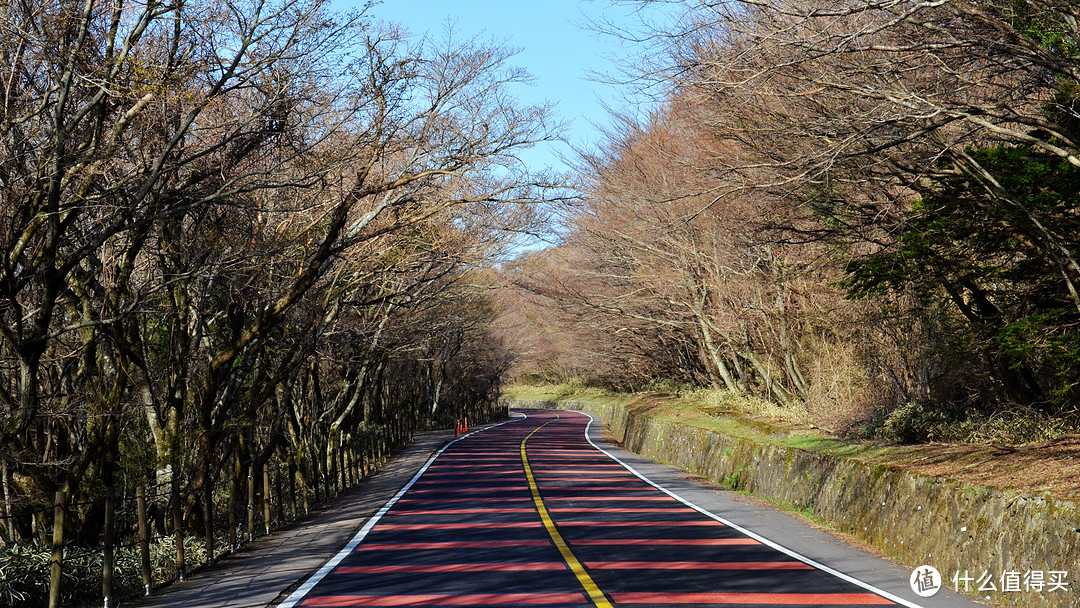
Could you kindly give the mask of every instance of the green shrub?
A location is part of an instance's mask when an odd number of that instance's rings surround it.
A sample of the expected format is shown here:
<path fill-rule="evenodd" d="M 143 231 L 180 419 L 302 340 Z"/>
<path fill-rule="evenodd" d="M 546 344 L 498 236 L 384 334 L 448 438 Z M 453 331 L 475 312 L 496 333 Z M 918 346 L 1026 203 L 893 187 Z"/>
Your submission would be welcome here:
<path fill-rule="evenodd" d="M 706 388 L 699 388 L 685 392 L 681 395 L 685 400 L 699 404 L 710 414 L 733 414 L 799 424 L 810 422 L 805 408 L 797 408 L 785 407 L 759 397 L 744 392 Z"/>
<path fill-rule="evenodd" d="M 11 545 L 0 547 L 0 606 L 14 608 L 40 607 L 48 603 L 51 560 L 51 548 L 39 543 L 24 545 Z M 65 605 L 98 605 L 101 600 L 103 557 L 102 551 L 76 547 L 65 547 L 62 571 L 62 600 Z M 114 551 L 114 596 L 134 595 L 142 590 L 141 561 L 137 546 L 123 546 Z M 157 539 L 150 545 L 152 579 L 158 584 L 176 578 L 175 556 L 175 538 L 171 536 Z M 205 562 L 205 544 L 200 538 L 188 537 L 185 541 L 185 562 L 190 565 L 199 565 Z"/>
<path fill-rule="evenodd" d="M 988 443 L 1017 444 L 1054 439 L 1068 432 L 1076 426 L 1067 419 L 1052 417 L 1030 408 L 998 409 L 990 412 L 972 408 L 941 407 L 922 402 L 908 402 L 894 410 L 886 416 L 874 434 L 879 438 L 902 443 L 919 443 L 931 441 L 963 443 Z"/>
<path fill-rule="evenodd" d="M 641 392 L 649 392 L 669 395 L 680 396 L 692 390 L 692 387 L 680 381 L 668 378 L 654 378 L 641 388 Z"/>

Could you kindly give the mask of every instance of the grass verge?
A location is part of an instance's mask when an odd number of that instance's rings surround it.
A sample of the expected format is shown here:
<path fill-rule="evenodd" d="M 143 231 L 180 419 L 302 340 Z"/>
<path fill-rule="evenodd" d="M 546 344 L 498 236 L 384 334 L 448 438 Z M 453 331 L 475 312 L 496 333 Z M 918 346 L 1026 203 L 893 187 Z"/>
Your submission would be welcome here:
<path fill-rule="evenodd" d="M 813 426 L 803 415 L 755 398 L 723 391 L 699 390 L 677 390 L 631 394 L 614 393 L 572 382 L 559 385 L 514 385 L 504 389 L 504 398 L 525 400 L 580 401 L 623 406 L 636 413 L 701 428 L 763 444 L 771 444 L 835 456 L 858 459 L 872 464 L 911 470 L 924 475 L 956 479 L 971 485 L 1021 493 L 1044 493 L 1059 499 L 1080 500 L 1080 434 L 1065 434 L 1051 440 L 1012 445 L 932 442 L 908 445 L 840 437 Z"/>

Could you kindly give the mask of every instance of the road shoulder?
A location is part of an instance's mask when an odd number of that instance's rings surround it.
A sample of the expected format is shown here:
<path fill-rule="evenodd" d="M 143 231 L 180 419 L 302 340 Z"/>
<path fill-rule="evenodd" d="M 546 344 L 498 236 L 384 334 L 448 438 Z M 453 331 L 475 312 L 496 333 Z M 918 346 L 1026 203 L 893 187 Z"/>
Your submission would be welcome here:
<path fill-rule="evenodd" d="M 278 602 L 346 544 L 373 514 L 400 490 L 441 446 L 454 437 L 451 431 L 431 431 L 417 434 L 413 443 L 386 463 L 382 470 L 306 518 L 248 545 L 244 550 L 229 556 L 185 582 L 169 585 L 153 596 L 125 604 L 141 608 L 261 608 Z"/>

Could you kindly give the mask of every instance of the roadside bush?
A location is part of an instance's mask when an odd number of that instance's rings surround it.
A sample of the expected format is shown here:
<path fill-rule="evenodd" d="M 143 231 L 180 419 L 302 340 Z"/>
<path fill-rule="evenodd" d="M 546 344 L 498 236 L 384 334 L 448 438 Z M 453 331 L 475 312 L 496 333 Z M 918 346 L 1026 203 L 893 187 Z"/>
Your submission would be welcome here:
<path fill-rule="evenodd" d="M 785 407 L 768 400 L 743 392 L 705 388 L 701 388 L 686 392 L 679 395 L 687 400 L 700 404 L 709 413 L 714 415 L 731 414 L 756 418 L 764 418 L 798 424 L 804 424 L 809 423 L 806 410 L 802 408 Z"/>
<path fill-rule="evenodd" d="M 897 408 L 883 418 L 872 434 L 878 438 L 901 443 L 918 443 L 932 441 L 962 443 L 985 443 L 1018 444 L 1055 439 L 1075 428 L 1075 422 L 1062 417 L 1053 417 L 1033 409 L 1002 408 L 991 411 L 985 411 L 974 408 L 942 407 L 922 402 L 909 402 Z"/>
<path fill-rule="evenodd" d="M 51 557 L 51 548 L 36 542 L 28 545 L 8 545 L 0 548 L 0 606 L 14 608 L 35 608 L 48 604 Z M 101 600 L 103 555 L 101 551 L 77 547 L 66 547 L 62 571 L 62 602 L 66 605 L 98 605 Z M 138 594 L 142 590 L 141 563 L 137 545 L 116 548 L 114 555 L 114 595 L 119 596 Z M 175 538 L 170 536 L 157 539 L 150 545 L 152 579 L 158 583 L 170 581 L 176 577 L 175 558 Z M 185 556 L 188 564 L 197 565 L 205 562 L 205 549 L 202 539 L 190 537 L 185 539 Z"/>
<path fill-rule="evenodd" d="M 683 382 L 668 378 L 654 378 L 642 387 L 640 392 L 647 392 L 678 396 L 694 389 Z"/>
<path fill-rule="evenodd" d="M 0 604 L 15 608 L 43 606 L 48 604 L 51 558 L 51 549 L 39 543 L 29 545 L 17 545 L 5 547 L 0 557 Z M 66 605 L 101 595 L 101 555 L 84 548 L 65 548 L 62 575 L 62 600 Z"/>
<path fill-rule="evenodd" d="M 611 395 L 611 391 L 606 388 L 599 386 L 593 381 L 579 377 L 572 377 L 563 383 L 554 385 L 549 387 L 545 387 L 545 392 L 555 392 L 559 397 L 588 395 L 597 396 Z"/>

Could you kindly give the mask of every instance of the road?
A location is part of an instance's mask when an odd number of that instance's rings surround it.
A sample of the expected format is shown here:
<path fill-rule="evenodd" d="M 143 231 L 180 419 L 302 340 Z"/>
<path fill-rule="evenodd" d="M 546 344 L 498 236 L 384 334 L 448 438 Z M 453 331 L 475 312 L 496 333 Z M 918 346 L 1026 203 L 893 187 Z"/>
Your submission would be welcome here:
<path fill-rule="evenodd" d="M 598 432 L 587 416 L 572 412 L 525 410 L 526 416 L 463 438 L 449 445 L 365 526 L 353 541 L 281 605 L 286 608 L 297 606 L 545 606 L 567 608 L 578 606 L 848 606 L 973 607 L 979 605 L 947 592 L 928 599 L 918 598 L 908 586 L 908 571 L 859 551 L 770 509 L 745 504 L 653 464 L 598 449 L 588 438 Z"/>

